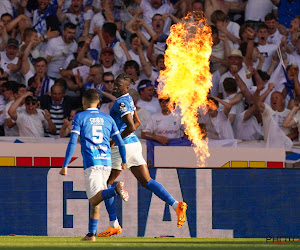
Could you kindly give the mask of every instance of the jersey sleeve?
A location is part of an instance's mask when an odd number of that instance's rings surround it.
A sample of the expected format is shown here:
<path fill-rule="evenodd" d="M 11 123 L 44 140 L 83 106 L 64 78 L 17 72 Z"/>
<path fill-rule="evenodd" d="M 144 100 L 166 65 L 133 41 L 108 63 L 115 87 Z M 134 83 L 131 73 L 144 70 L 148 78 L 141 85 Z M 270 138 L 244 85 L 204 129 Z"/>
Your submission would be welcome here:
<path fill-rule="evenodd" d="M 111 137 L 116 136 L 114 135 L 120 134 L 119 130 L 114 120 L 111 118 L 112 124 Z"/>
<path fill-rule="evenodd" d="M 74 118 L 73 127 L 72 125 L 71 133 L 75 133 L 79 135 L 80 135 L 80 121 L 79 114 L 76 114 Z"/>
<path fill-rule="evenodd" d="M 130 113 L 131 113 L 130 108 L 130 104 L 126 101 L 120 101 L 118 104 L 118 110 L 120 114 L 120 116 L 121 118 L 126 115 Z"/>

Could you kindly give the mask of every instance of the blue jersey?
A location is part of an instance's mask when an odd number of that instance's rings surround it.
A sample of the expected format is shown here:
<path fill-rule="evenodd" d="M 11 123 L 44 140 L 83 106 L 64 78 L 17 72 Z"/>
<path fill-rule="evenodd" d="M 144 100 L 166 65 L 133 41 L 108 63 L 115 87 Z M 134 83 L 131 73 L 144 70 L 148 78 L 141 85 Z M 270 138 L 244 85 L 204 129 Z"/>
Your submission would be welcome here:
<path fill-rule="evenodd" d="M 90 108 L 85 111 L 76 114 L 71 132 L 76 133 L 80 135 L 81 153 L 82 153 L 84 169 L 88 168 L 92 166 L 100 165 L 107 166 L 111 166 L 111 158 L 110 141 L 110 137 L 119 133 L 119 131 L 115 122 L 110 116 L 101 112 L 95 108 Z"/>
<path fill-rule="evenodd" d="M 132 97 L 128 94 L 126 94 L 116 99 L 110 111 L 111 116 L 115 121 L 120 132 L 121 133 L 123 132 L 127 125 L 125 123 L 122 118 L 124 116 L 128 114 L 131 114 L 133 118 L 133 116 L 135 108 L 134 103 Z M 135 134 L 134 132 L 125 138 L 123 138 L 124 143 L 127 144 L 132 143 L 140 141 L 139 140 Z"/>

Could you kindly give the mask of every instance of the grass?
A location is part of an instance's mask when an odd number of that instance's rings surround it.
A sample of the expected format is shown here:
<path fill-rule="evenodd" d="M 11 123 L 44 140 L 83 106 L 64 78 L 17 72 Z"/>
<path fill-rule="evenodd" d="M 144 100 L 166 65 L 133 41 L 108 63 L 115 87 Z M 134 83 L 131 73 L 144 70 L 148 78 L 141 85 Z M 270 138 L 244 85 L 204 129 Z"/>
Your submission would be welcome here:
<path fill-rule="evenodd" d="M 278 248 L 285 249 L 300 248 L 300 243 L 297 242 L 293 243 L 282 243 L 278 244 L 266 243 L 266 239 L 243 239 L 239 238 L 233 239 L 213 239 L 191 238 L 145 238 L 141 237 L 137 238 L 123 237 L 97 238 L 97 242 L 84 242 L 79 240 L 83 237 L 51 237 L 43 236 L 45 237 L 37 236 L 0 236 L 0 249 L 69 249 L 87 249 L 91 248 L 104 249 L 118 249 L 122 250 L 129 249 L 144 249 L 148 250 L 153 249 L 162 249 L 166 250 L 170 249 L 254 249 L 261 249 Z"/>

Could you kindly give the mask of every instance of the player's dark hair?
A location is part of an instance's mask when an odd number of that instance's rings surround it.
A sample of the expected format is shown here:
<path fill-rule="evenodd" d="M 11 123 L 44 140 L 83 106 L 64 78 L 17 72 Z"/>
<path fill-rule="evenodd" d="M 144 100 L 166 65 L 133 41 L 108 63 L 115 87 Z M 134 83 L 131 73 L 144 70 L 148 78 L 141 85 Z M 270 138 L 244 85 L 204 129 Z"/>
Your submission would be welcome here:
<path fill-rule="evenodd" d="M 85 91 L 84 90 L 83 97 L 87 102 L 92 103 L 97 102 L 95 101 L 99 100 L 99 93 L 94 89 L 89 89 Z"/>

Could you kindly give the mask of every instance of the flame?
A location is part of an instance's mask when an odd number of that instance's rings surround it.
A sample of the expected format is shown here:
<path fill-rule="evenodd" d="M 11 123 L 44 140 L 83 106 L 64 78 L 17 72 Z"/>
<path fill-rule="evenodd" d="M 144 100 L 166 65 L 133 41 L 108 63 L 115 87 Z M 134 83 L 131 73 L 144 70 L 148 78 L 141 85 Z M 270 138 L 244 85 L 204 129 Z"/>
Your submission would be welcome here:
<path fill-rule="evenodd" d="M 207 139 L 203 139 L 205 135 L 201 130 L 198 123 L 198 115 L 197 111 L 199 107 L 204 107 L 207 103 L 207 95 L 212 85 L 211 79 L 212 77 L 209 68 L 209 60 L 212 49 L 212 44 L 211 29 L 207 24 L 201 13 L 190 13 L 180 22 L 172 26 L 170 35 L 167 40 L 168 47 L 165 53 L 165 63 L 166 69 L 160 72 L 160 83 L 158 91 L 159 96 L 164 96 L 168 95 L 170 99 L 170 103 L 173 103 L 181 108 L 182 122 L 186 128 L 186 133 L 189 139 L 193 142 L 198 164 L 201 167 L 205 166 L 205 159 L 210 155 L 208 150 Z"/>

